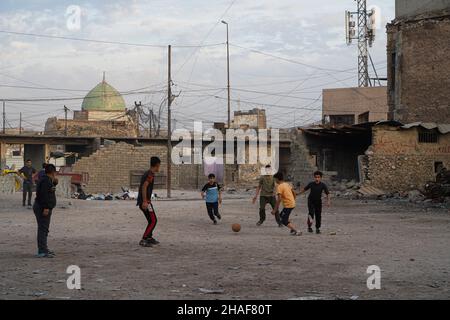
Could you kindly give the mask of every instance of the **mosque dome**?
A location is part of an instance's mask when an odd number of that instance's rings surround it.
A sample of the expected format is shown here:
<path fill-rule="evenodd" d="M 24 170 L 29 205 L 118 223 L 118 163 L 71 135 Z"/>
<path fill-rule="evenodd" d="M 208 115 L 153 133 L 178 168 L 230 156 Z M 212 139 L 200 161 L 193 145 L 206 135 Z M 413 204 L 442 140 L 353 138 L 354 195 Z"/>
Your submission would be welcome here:
<path fill-rule="evenodd" d="M 126 107 L 125 101 L 120 93 L 113 87 L 106 82 L 104 77 L 102 83 L 100 83 L 87 94 L 83 100 L 82 105 L 82 111 L 125 111 Z"/>

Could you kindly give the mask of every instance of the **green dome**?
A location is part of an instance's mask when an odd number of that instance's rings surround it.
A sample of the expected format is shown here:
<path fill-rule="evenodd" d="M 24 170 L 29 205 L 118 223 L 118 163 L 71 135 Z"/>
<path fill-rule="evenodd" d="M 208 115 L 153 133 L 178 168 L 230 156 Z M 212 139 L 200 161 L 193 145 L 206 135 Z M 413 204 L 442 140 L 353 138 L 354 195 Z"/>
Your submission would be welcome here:
<path fill-rule="evenodd" d="M 87 94 L 83 101 L 82 106 L 82 111 L 125 111 L 126 107 L 125 101 L 119 92 L 105 81 L 104 80 L 99 84 Z"/>

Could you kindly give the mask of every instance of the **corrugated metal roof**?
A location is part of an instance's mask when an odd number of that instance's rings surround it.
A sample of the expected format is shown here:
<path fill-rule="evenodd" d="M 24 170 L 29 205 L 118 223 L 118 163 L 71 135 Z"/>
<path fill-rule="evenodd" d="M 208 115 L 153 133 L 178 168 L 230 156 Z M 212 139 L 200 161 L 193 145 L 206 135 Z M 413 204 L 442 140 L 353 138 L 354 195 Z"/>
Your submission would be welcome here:
<path fill-rule="evenodd" d="M 401 127 L 404 129 L 410 129 L 416 127 L 421 127 L 425 129 L 430 130 L 436 129 L 442 134 L 446 134 L 450 132 L 450 124 L 444 124 L 430 123 L 418 122 L 414 122 L 416 123 L 407 124 Z"/>

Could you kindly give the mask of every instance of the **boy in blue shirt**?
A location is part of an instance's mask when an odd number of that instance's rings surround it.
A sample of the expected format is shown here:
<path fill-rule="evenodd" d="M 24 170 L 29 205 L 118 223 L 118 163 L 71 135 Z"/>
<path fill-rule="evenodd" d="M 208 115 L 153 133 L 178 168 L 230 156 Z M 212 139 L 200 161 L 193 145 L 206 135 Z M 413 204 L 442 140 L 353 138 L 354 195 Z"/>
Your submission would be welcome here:
<path fill-rule="evenodd" d="M 221 188 L 217 182 L 216 184 L 216 178 L 214 174 L 208 174 L 208 182 L 203 188 L 201 194 L 202 198 L 205 199 L 206 203 L 207 211 L 210 218 L 216 226 L 217 222 L 216 217 L 220 220 L 221 216 L 219 213 L 219 204 L 222 204 Z"/>

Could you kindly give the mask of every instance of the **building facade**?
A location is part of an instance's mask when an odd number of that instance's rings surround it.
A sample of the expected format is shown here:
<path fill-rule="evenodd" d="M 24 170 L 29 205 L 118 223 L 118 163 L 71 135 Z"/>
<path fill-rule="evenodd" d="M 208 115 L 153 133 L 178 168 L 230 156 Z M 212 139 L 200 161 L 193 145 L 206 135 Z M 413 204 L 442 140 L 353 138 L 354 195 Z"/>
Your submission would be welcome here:
<path fill-rule="evenodd" d="M 349 88 L 327 89 L 323 89 L 323 120 L 324 124 L 339 125 L 350 125 L 371 122 L 383 121 L 387 120 L 388 115 L 387 92 L 387 87 L 369 87 L 365 88 Z"/>
<path fill-rule="evenodd" d="M 388 38 L 387 49 L 388 73 L 388 91 L 389 119 L 406 123 L 422 121 L 427 122 L 450 123 L 450 61 L 449 57 L 450 47 L 450 0 L 427 1 L 403 0 L 396 0 L 396 18 L 387 27 Z"/>

